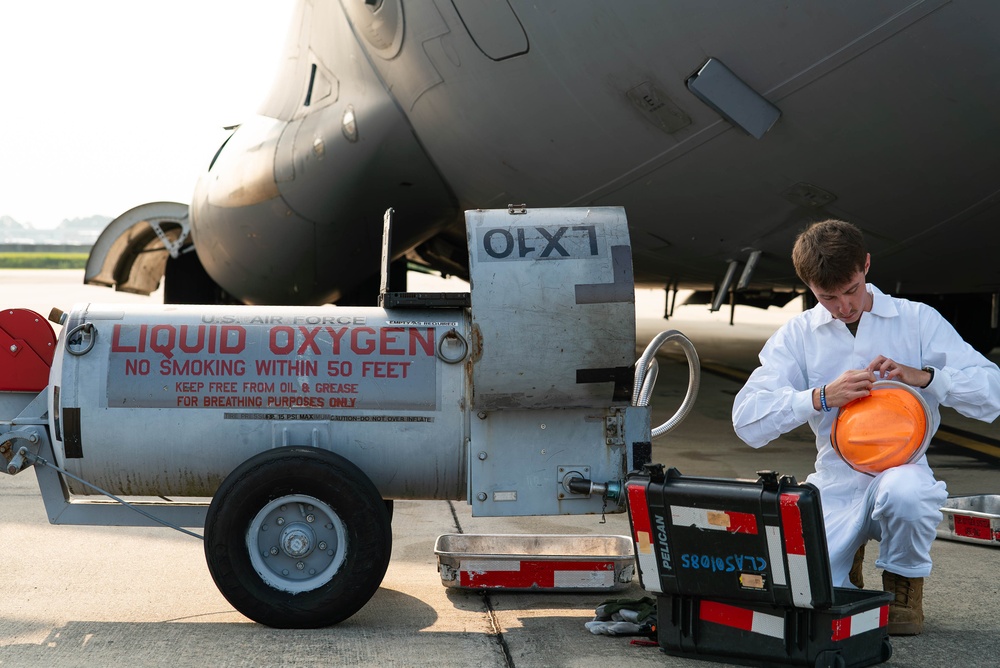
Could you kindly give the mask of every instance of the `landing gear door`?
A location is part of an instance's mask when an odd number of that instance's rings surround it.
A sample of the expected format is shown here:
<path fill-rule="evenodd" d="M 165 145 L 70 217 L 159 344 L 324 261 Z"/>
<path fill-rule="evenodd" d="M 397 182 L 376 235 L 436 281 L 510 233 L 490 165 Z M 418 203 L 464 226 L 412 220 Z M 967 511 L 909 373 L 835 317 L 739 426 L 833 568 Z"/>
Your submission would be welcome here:
<path fill-rule="evenodd" d="M 574 471 L 593 481 L 623 480 L 628 453 L 622 440 L 608 437 L 630 403 L 635 353 L 635 318 L 632 262 L 625 211 L 619 207 L 537 209 L 511 207 L 506 210 L 468 211 L 466 217 L 470 256 L 473 337 L 472 410 L 469 493 L 474 515 L 599 514 L 604 503 L 600 498 L 569 493 L 560 482 L 564 473 Z"/>

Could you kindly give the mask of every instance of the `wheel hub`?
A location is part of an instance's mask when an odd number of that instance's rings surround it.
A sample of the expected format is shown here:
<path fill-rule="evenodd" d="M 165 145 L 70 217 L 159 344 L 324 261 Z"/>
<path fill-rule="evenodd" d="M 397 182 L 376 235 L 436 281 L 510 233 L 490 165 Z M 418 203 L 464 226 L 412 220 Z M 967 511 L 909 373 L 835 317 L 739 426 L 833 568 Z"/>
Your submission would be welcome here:
<path fill-rule="evenodd" d="M 266 504 L 254 517 L 247 531 L 246 543 L 253 568 L 264 581 L 276 589 L 292 593 L 310 591 L 327 583 L 337 572 L 344 562 L 346 551 L 346 529 L 337 512 L 327 504 L 312 496 L 296 494 L 277 498 Z"/>
<path fill-rule="evenodd" d="M 315 543 L 315 534 L 306 524 L 296 523 L 285 527 L 281 533 L 280 545 L 283 552 L 290 557 L 297 558 L 306 557 L 309 553 L 313 551 Z"/>

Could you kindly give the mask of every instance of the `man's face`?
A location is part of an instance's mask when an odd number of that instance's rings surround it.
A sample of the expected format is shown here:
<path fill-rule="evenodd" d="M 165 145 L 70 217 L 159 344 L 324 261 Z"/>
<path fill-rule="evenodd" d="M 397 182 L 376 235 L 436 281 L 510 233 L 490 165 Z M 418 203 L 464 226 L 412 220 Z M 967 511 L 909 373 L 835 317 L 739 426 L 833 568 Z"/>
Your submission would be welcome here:
<path fill-rule="evenodd" d="M 865 278 L 870 264 L 870 254 L 866 258 L 864 269 L 856 272 L 853 277 L 843 285 L 831 290 L 825 290 L 813 285 L 809 286 L 819 302 L 828 310 L 835 319 L 848 323 L 854 323 L 859 320 L 863 312 L 870 310 L 872 304 L 870 296 L 865 288 L 866 282 Z"/>

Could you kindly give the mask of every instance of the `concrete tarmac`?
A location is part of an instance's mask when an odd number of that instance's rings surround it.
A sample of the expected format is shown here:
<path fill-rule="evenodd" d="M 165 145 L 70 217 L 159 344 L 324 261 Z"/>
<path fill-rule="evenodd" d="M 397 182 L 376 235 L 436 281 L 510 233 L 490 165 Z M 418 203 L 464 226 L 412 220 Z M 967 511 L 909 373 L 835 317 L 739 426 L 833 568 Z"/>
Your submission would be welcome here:
<path fill-rule="evenodd" d="M 610 665 L 645 666 L 702 666 L 706 663 L 664 655 L 657 648 L 631 644 L 631 639 L 592 635 L 583 627 L 603 600 L 643 596 L 636 580 L 622 591 L 578 593 L 482 593 L 448 588 L 442 585 L 433 548 L 436 537 L 444 533 L 629 534 L 625 515 L 570 517 L 472 518 L 467 503 L 396 501 L 393 522 L 393 557 L 379 592 L 359 613 L 335 627 L 313 630 L 276 630 L 253 623 L 234 610 L 217 590 L 206 567 L 201 541 L 168 529 L 148 528 L 49 526 L 32 471 L 13 476 L 0 476 L 0 666 L 32 667 L 119 666 L 128 668 L 210 666 L 494 666 L 501 668 Z M 887 665 L 920 667 L 995 666 L 1000 655 L 1000 550 L 938 539 L 932 549 L 935 565 L 925 590 L 925 634 L 892 639 L 894 654 Z M 814 448 L 810 432 L 800 429 L 757 451 L 737 440 L 729 422 L 732 399 L 741 384 L 739 379 L 708 372 L 702 374 L 698 403 L 684 423 L 655 443 L 653 459 L 691 475 L 753 479 L 757 470 L 770 469 L 802 479 L 812 470 Z M 754 366 L 756 352 L 776 324 L 765 322 L 729 325 L 702 316 L 703 307 L 686 307 L 676 320 L 640 322 L 640 340 L 645 342 L 659 329 L 679 329 L 693 340 L 704 363 L 748 370 Z M 142 299 L 101 289 L 47 284 L 40 278 L 0 271 L 1 306 L 26 306 L 47 314 L 48 305 L 66 306 L 80 300 Z M 937 451 L 932 445 L 930 461 L 953 494 L 1000 493 L 1000 468 L 967 456 Z M 671 416 L 685 394 L 687 372 L 674 353 L 666 350 L 652 403 L 656 424 Z M 945 421 L 998 439 L 997 425 L 979 425 L 949 413 Z M 870 544 L 864 578 L 876 589 L 881 577 L 873 565 L 878 546 Z M 32 292 L 37 284 L 47 300 L 55 296 L 64 303 L 44 305 Z M 86 295 L 69 297 L 81 288 Z"/>

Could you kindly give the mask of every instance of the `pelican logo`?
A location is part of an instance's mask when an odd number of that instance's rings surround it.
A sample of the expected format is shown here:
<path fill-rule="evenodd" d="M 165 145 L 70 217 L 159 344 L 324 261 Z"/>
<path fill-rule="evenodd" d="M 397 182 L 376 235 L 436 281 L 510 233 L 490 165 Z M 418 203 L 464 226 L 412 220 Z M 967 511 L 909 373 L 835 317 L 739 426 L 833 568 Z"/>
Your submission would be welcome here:
<path fill-rule="evenodd" d="M 665 517 L 661 515 L 653 514 L 656 530 L 656 536 L 660 563 L 664 571 L 672 571 L 672 562 L 667 533 Z"/>

